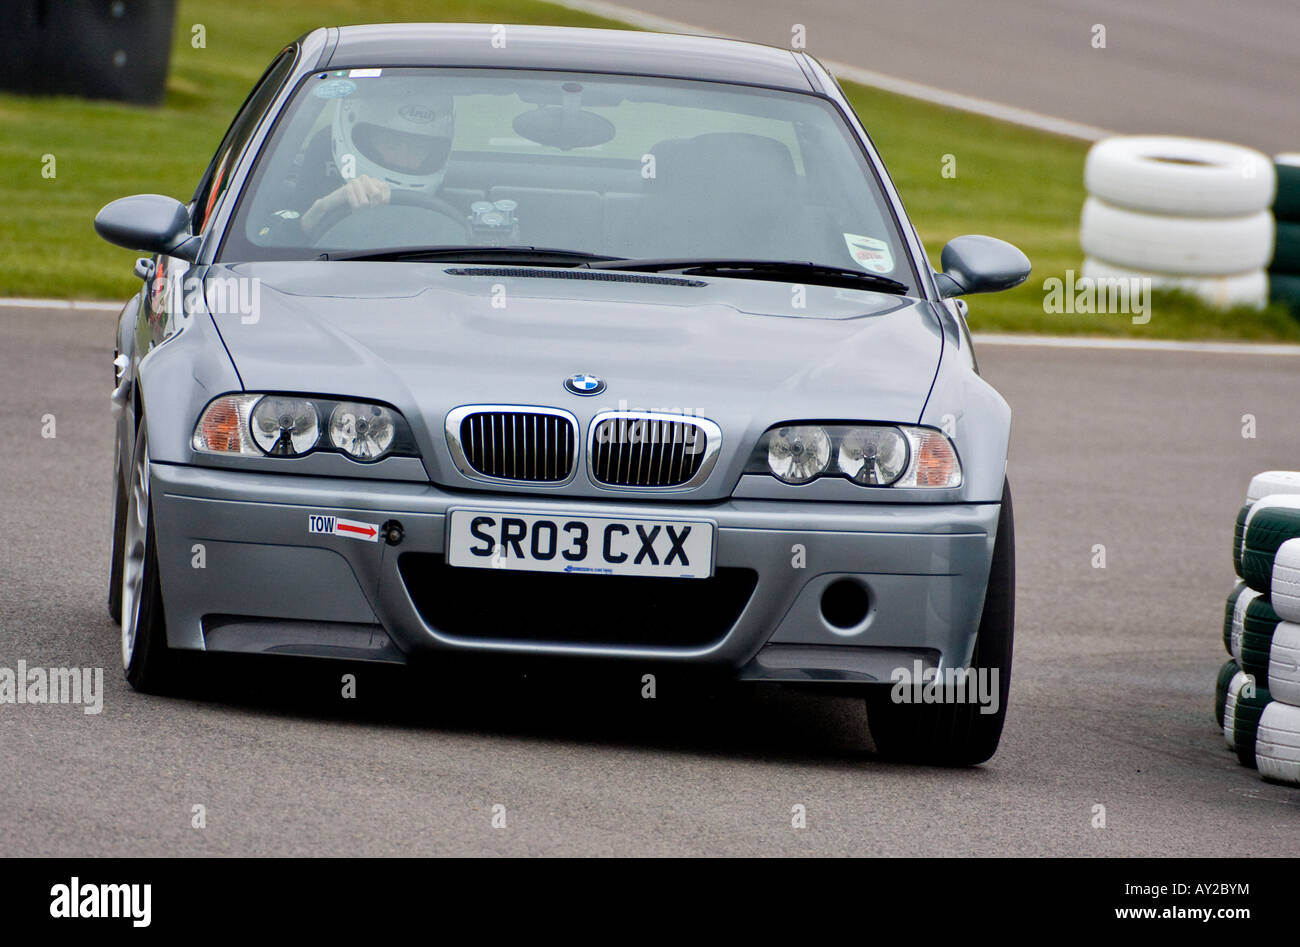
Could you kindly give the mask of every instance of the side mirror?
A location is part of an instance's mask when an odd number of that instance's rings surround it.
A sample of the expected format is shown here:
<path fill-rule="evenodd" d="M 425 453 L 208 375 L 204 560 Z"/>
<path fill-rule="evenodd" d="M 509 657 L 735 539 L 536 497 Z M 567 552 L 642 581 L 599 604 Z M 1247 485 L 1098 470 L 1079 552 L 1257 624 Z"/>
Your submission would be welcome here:
<path fill-rule="evenodd" d="M 197 255 L 200 239 L 189 234 L 190 217 L 186 207 L 173 198 L 155 194 L 142 194 L 123 198 L 113 201 L 100 210 L 94 221 L 95 230 L 100 237 L 113 244 L 133 250 L 172 255 L 193 262 Z"/>
<path fill-rule="evenodd" d="M 1007 242 L 985 235 L 963 235 L 955 238 L 944 247 L 941 257 L 943 273 L 935 275 L 936 284 L 942 297 L 947 298 L 969 294 L 996 292 L 1013 288 L 1026 280 L 1031 270 L 1031 263 L 1022 251 Z"/>

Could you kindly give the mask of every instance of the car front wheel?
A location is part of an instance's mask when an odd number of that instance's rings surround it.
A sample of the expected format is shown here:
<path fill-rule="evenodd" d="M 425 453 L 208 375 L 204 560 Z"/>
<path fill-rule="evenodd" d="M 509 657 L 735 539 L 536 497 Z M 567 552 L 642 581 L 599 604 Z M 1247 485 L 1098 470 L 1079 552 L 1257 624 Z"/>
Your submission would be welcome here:
<path fill-rule="evenodd" d="M 163 692 L 173 677 L 172 657 L 167 647 L 164 616 L 150 495 L 149 458 L 145 425 L 142 420 L 134 447 L 122 536 L 120 573 L 121 577 L 120 618 L 122 656 L 125 677 L 134 689 L 151 693 Z"/>
<path fill-rule="evenodd" d="M 1009 487 L 1005 483 L 986 595 L 971 666 L 997 693 L 996 711 L 986 714 L 987 707 L 968 699 L 975 688 L 967 686 L 965 702 L 908 703 L 895 701 L 895 687 L 876 685 L 867 698 L 868 723 L 879 754 L 888 759 L 951 766 L 974 766 L 992 757 L 998 748 L 1005 718 L 1009 690 L 1013 646 L 1015 567 L 1013 508 Z"/>

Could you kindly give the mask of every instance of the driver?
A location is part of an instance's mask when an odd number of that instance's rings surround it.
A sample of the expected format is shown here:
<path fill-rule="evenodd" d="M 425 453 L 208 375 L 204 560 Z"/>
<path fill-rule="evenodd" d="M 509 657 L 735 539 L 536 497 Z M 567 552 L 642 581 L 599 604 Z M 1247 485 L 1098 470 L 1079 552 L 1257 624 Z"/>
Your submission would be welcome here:
<path fill-rule="evenodd" d="M 443 181 L 450 152 L 454 125 L 454 106 L 452 97 L 428 93 L 428 80 L 397 78 L 361 79 L 355 92 L 338 99 L 331 127 L 321 131 L 307 148 L 291 184 L 300 211 L 278 211 L 275 216 L 286 223 L 296 219 L 308 240 L 319 238 L 327 221 L 336 222 L 344 209 L 353 212 L 391 202 L 394 187 L 435 197 Z M 323 137 L 328 130 L 330 151 L 326 152 Z"/>

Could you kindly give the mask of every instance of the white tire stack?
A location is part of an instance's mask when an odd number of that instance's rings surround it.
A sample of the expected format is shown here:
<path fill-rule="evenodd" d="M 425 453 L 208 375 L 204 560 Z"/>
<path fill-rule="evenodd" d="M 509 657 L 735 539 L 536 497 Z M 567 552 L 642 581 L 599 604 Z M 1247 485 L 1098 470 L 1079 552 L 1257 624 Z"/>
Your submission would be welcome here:
<path fill-rule="evenodd" d="M 1275 225 L 1270 209 L 1276 189 L 1277 174 L 1270 158 L 1254 150 L 1222 142 L 1167 136 L 1119 136 L 1101 141 L 1091 148 L 1085 165 L 1085 184 L 1090 195 L 1083 208 L 1080 239 L 1086 256 L 1082 275 L 1094 278 L 1151 278 L 1153 287 L 1183 289 L 1220 308 L 1243 305 L 1261 308 L 1268 302 L 1268 280 L 1265 269 L 1274 255 Z"/>
<path fill-rule="evenodd" d="M 1253 478 L 1237 520 L 1233 543 L 1233 560 L 1238 579 L 1226 601 L 1222 638 L 1232 658 L 1220 668 L 1216 685 L 1216 716 L 1223 728 L 1225 742 L 1243 765 L 1256 767 L 1265 779 L 1300 785 L 1300 471 L 1267 471 Z"/>

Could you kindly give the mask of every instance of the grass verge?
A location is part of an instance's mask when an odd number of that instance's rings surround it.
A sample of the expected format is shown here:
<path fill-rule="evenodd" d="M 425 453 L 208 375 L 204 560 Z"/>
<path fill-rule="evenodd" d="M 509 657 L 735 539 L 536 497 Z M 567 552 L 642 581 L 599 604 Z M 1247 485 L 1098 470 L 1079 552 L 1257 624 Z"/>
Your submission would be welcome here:
<path fill-rule="evenodd" d="M 64 98 L 0 97 L 0 296 L 125 299 L 137 286 L 130 272 L 135 254 L 100 242 L 90 225 L 95 212 L 109 200 L 132 193 L 157 191 L 186 200 L 243 97 L 283 43 L 319 25 L 390 21 L 453 21 L 615 27 L 619 24 L 536 0 L 375 0 L 364 5 L 346 0 L 315 0 L 309 7 L 287 0 L 184 0 L 179 4 L 166 100 L 158 109 Z M 935 262 L 943 243 L 962 232 L 990 233 L 1019 245 L 1035 264 L 1028 283 L 1006 294 L 971 298 L 971 326 L 977 330 L 1128 335 L 1150 338 L 1300 340 L 1300 322 L 1278 305 L 1263 311 L 1218 312 L 1180 294 L 1157 294 L 1148 324 L 1136 325 L 1125 315 L 1068 315 L 1045 313 L 1043 280 L 1082 268 L 1078 231 L 1085 144 L 848 83 L 845 90 L 882 153 L 914 221 Z M 205 26 L 205 48 L 191 46 L 193 25 Z M 54 157 L 54 177 L 44 177 L 48 154 Z"/>

